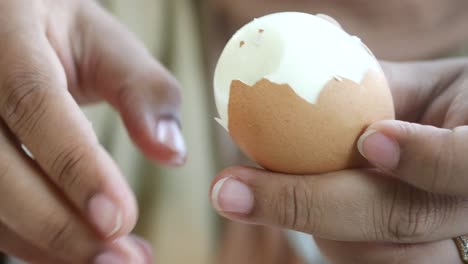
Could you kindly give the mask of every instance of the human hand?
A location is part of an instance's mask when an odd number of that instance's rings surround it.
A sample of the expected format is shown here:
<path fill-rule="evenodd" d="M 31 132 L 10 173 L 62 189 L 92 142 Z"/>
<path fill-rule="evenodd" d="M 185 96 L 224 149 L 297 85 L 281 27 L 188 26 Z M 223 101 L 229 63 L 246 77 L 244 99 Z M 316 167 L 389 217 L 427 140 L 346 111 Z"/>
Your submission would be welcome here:
<path fill-rule="evenodd" d="M 119 255 L 123 263 L 149 263 L 139 242 L 127 235 L 134 227 L 138 215 L 134 196 L 113 160 L 99 144 L 89 122 L 78 107 L 78 103 L 107 101 L 120 113 L 132 139 L 148 157 L 170 165 L 180 165 L 185 160 L 185 147 L 178 125 L 180 98 L 177 82 L 150 54 L 136 38 L 129 33 L 93 1 L 65 0 L 34 1 L 30 0 L 5 0 L 0 2 L 0 132 L 0 250 L 34 263 L 87 263 L 108 258 L 111 253 Z M 21 144 L 25 145 L 35 158 L 31 160 L 21 148 Z M 114 258 L 111 263 L 119 263 Z M 120 237 L 116 243 L 111 242 Z"/>
<path fill-rule="evenodd" d="M 238 167 L 225 170 L 215 179 L 211 195 L 214 207 L 224 216 L 236 221 L 287 228 L 314 234 L 322 250 L 335 263 L 460 263 L 460 259 L 451 238 L 468 233 L 468 191 L 465 187 L 468 180 L 468 166 L 463 157 L 463 153 L 468 153 L 468 144 L 464 143 L 468 137 L 467 115 L 468 111 L 468 90 L 464 89 L 468 81 L 468 65 L 466 59 L 401 64 L 383 63 L 384 70 L 389 80 L 394 98 L 397 117 L 400 121 L 381 121 L 371 125 L 360 141 L 360 150 L 378 169 L 338 171 L 320 175 L 300 176 L 279 174 L 257 169 Z"/>

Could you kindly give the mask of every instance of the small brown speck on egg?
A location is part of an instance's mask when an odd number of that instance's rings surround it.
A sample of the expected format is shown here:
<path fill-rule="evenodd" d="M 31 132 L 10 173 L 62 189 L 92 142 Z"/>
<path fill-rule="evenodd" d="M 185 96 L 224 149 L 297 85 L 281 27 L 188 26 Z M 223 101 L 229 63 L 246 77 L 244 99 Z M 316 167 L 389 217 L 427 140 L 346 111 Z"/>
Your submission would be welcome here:
<path fill-rule="evenodd" d="M 262 33 L 264 32 L 264 29 L 258 29 L 260 30 L 257 32 Z"/>
<path fill-rule="evenodd" d="M 344 80 L 339 76 L 336 75 L 332 77 L 334 78 L 334 79 L 339 82 L 342 82 Z"/>
<path fill-rule="evenodd" d="M 246 42 L 242 41 L 241 40 L 239 48 L 240 47 L 242 47 L 246 44 L 244 43 Z"/>

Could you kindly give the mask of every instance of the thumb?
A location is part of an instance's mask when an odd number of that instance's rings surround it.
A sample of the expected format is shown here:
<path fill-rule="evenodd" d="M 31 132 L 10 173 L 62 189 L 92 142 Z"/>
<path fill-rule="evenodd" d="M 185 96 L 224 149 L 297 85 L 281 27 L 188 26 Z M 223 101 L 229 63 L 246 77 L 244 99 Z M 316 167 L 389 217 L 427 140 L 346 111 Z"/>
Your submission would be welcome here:
<path fill-rule="evenodd" d="M 148 157 L 170 165 L 180 165 L 184 162 L 186 154 L 185 144 L 180 131 L 179 110 L 181 100 L 179 85 L 175 79 L 160 63 L 156 61 L 140 41 L 93 1 L 85 1 L 82 5 L 81 11 L 78 17 L 80 32 L 80 43 L 82 43 L 77 56 L 81 60 L 79 63 L 82 67 L 83 89 L 86 89 L 85 94 L 91 97 L 103 98 L 119 111 L 132 139 Z"/>
<path fill-rule="evenodd" d="M 468 183 L 468 165 L 464 155 L 468 154 L 468 146 L 466 142 L 468 138 L 468 127 L 459 127 L 452 130 L 439 128 L 431 126 L 392 120 L 393 121 L 382 121 L 372 124 L 358 141 L 358 148 L 361 154 L 375 166 L 385 172 L 424 190 L 454 195 L 464 195 L 468 194 L 466 187 Z"/>

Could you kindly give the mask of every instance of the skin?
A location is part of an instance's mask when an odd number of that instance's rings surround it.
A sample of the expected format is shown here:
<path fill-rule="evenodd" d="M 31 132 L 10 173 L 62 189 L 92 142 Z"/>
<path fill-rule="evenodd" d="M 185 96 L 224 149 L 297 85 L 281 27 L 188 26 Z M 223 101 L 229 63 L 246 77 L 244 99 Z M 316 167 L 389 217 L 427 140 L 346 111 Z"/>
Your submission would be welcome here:
<path fill-rule="evenodd" d="M 212 195 L 213 204 L 220 214 L 234 221 L 293 229 L 314 235 L 321 249 L 332 263 L 457 263 L 461 262 L 451 238 L 467 233 L 468 203 L 466 185 L 468 167 L 463 154 L 468 152 L 466 142 L 468 135 L 466 86 L 468 82 L 468 59 L 451 59 L 430 62 L 396 63 L 382 63 L 392 91 L 398 120 L 380 121 L 371 125 L 358 144 L 361 152 L 375 167 L 364 170 L 351 170 L 332 172 L 321 175 L 287 175 L 246 167 L 234 167 L 221 172 L 215 180 Z"/>
<path fill-rule="evenodd" d="M 103 101 L 112 105 L 121 116 L 133 140 L 146 156 L 165 165 L 181 165 L 185 158 L 185 148 L 178 124 L 180 97 L 177 82 L 149 53 L 138 40 L 93 1 L 65 0 L 9 0 L 0 2 L 0 124 L 0 221 L 0 251 L 34 263 L 98 263 L 106 260 L 114 263 L 152 263 L 151 254 L 145 241 L 129 235 L 137 220 L 137 206 L 133 194 L 110 155 L 100 146 L 89 122 L 77 105 Z M 35 157 L 31 159 L 21 148 L 22 143 Z"/>

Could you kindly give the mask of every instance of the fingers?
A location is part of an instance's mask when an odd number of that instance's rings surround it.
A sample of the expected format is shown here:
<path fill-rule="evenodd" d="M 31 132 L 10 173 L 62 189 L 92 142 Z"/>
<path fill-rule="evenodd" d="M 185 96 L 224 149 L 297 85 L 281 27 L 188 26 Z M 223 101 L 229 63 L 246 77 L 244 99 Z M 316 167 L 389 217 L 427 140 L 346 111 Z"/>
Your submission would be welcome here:
<path fill-rule="evenodd" d="M 76 256 L 68 256 L 68 258 L 62 258 L 63 255 L 59 252 L 49 249 L 46 250 L 38 248 L 16 234 L 4 226 L 0 224 L 0 251 L 20 259 L 29 263 L 39 264 L 64 263 L 83 263 L 82 259 L 76 258 Z M 106 264 L 110 263 L 115 264 L 125 264 L 129 263 L 144 264 L 149 264 L 154 263 L 151 250 L 146 242 L 136 236 L 131 235 L 120 239 L 110 246 L 108 248 L 114 248 L 115 252 L 107 252 L 95 258 L 91 263 L 100 264 Z"/>
<path fill-rule="evenodd" d="M 82 31 L 80 35 L 83 44 L 77 51 L 83 69 L 82 76 L 83 84 L 88 93 L 92 93 L 93 89 L 97 96 L 107 99 L 120 113 L 131 137 L 147 156 L 168 165 L 180 165 L 184 163 L 186 156 L 186 147 L 180 130 L 179 121 L 180 94 L 179 85 L 172 75 L 160 64 L 155 60 L 142 44 L 131 34 L 127 31 L 108 14 L 91 1 L 85 1 L 78 20 Z M 113 45 L 108 45 L 111 39 Z"/>
<path fill-rule="evenodd" d="M 56 251 L 39 249 L 16 235 L 15 233 L 1 225 L 0 226 L 0 235 L 2 239 L 0 241 L 0 251 L 20 259 L 29 263 L 39 264 L 64 263 L 83 263 L 82 260 L 68 256 L 70 258 L 59 258 Z M 107 252 L 95 258 L 91 263 L 100 264 L 106 264 L 110 263 L 115 264 L 125 264 L 129 263 L 148 264 L 154 263 L 153 260 L 152 253 L 146 242 L 135 236 L 130 236 L 119 239 L 111 247 L 115 249 L 115 253 Z"/>
<path fill-rule="evenodd" d="M 153 250 L 150 244 L 142 238 L 136 235 L 130 235 L 128 236 L 132 243 L 133 243 L 138 247 L 139 251 L 139 255 L 145 259 L 145 263 L 152 264 L 154 263 L 154 255 Z"/>
<path fill-rule="evenodd" d="M 104 237 L 115 237 L 130 232 L 136 221 L 136 207 L 134 197 L 111 158 L 98 143 L 90 124 L 67 90 L 67 82 L 62 68 L 44 35 L 25 29 L 22 33 L 6 39 L 9 49 L 0 54 L 0 115 L 17 139 L 29 149 L 42 169 L 46 174 L 99 231 Z"/>
<path fill-rule="evenodd" d="M 139 264 L 152 263 L 151 251 L 145 242 L 132 236 L 121 238 L 116 243 L 107 244 L 99 238 L 65 200 L 33 163 L 19 147 L 13 144 L 13 136 L 5 134 L 5 128 L 1 125 L 0 134 L 0 191 L 2 197 L 0 201 L 0 250 L 23 259 L 32 261 L 36 263 L 112 263 L 119 264 L 134 263 Z"/>
<path fill-rule="evenodd" d="M 395 63 L 381 61 L 382 67 L 389 83 L 394 101 L 397 119 L 413 122 L 420 120 L 423 116 L 429 103 L 435 98 L 440 95 L 461 72 L 466 64 L 466 59 L 445 59 L 428 62 L 417 62 Z"/>
<path fill-rule="evenodd" d="M 130 235 L 117 239 L 111 246 L 115 251 L 108 251 L 98 256 L 93 260 L 95 264 L 106 264 L 110 263 L 115 264 L 126 264 L 130 263 L 141 264 L 150 264 L 154 263 L 151 250 L 148 244 L 140 238 L 134 235 Z"/>
<path fill-rule="evenodd" d="M 468 164 L 465 159 L 468 148 L 466 142 L 468 138 L 468 127 L 460 127 L 452 130 L 398 121 L 383 121 L 372 124 L 359 140 L 358 147 L 361 153 L 373 164 L 387 173 L 422 189 L 434 192 L 456 195 L 468 195 L 468 190 L 464 187 L 468 185 Z"/>
<path fill-rule="evenodd" d="M 2 238 L 0 241 L 0 252 L 7 253 L 9 256 L 13 256 L 29 263 L 41 264 L 58 263 L 62 263 L 65 261 L 59 258 L 53 257 L 48 253 L 44 250 L 39 249 L 28 242 L 21 238 L 15 233 L 10 230 L 3 225 L 0 224 L 0 237 Z"/>
<path fill-rule="evenodd" d="M 468 218 L 467 199 L 444 196 L 433 195 L 372 171 L 345 171 L 313 176 L 296 176 L 277 174 L 260 170 L 238 167 L 223 171 L 215 180 L 211 195 L 213 205 L 220 214 L 233 220 L 254 224 L 273 226 L 301 231 L 320 237 L 333 240 L 350 241 L 420 242 L 452 237 L 468 232 L 467 216 Z"/>
<path fill-rule="evenodd" d="M 100 248 L 98 239 L 82 220 L 69 207 L 54 188 L 38 171 L 36 166 L 15 146 L 11 142 L 2 132 L 0 136 L 0 179 L 0 192 L 3 196 L 0 200 L 0 221 L 6 228 L 31 245 L 43 251 L 50 252 L 57 252 L 55 256 L 63 259 L 88 260 L 94 256 Z M 1 238 L 2 243 L 8 243 L 2 236 Z"/>
<path fill-rule="evenodd" d="M 98 264 L 103 263 L 123 264 L 130 263 L 142 264 L 147 263 L 153 263 L 151 251 L 146 242 L 134 236 L 123 237 L 116 242 L 108 245 L 98 239 L 88 227 L 68 206 L 68 205 L 43 177 L 36 172 L 35 167 L 25 156 L 20 156 L 19 150 L 5 141 L 1 139 L 0 169 L 5 172 L 0 177 L 0 190 L 2 197 L 0 204 L 0 251 L 33 263 L 94 263 Z M 23 161 L 17 158 L 22 157 Z"/>
<path fill-rule="evenodd" d="M 375 264 L 373 263 L 386 264 L 402 263 L 409 264 L 436 263 L 441 263 L 462 264 L 461 259 L 454 243 L 452 240 L 445 240 L 436 242 L 416 244 L 361 243 L 343 242 L 319 239 L 316 239 L 317 244 L 323 254 L 331 264 Z"/>

